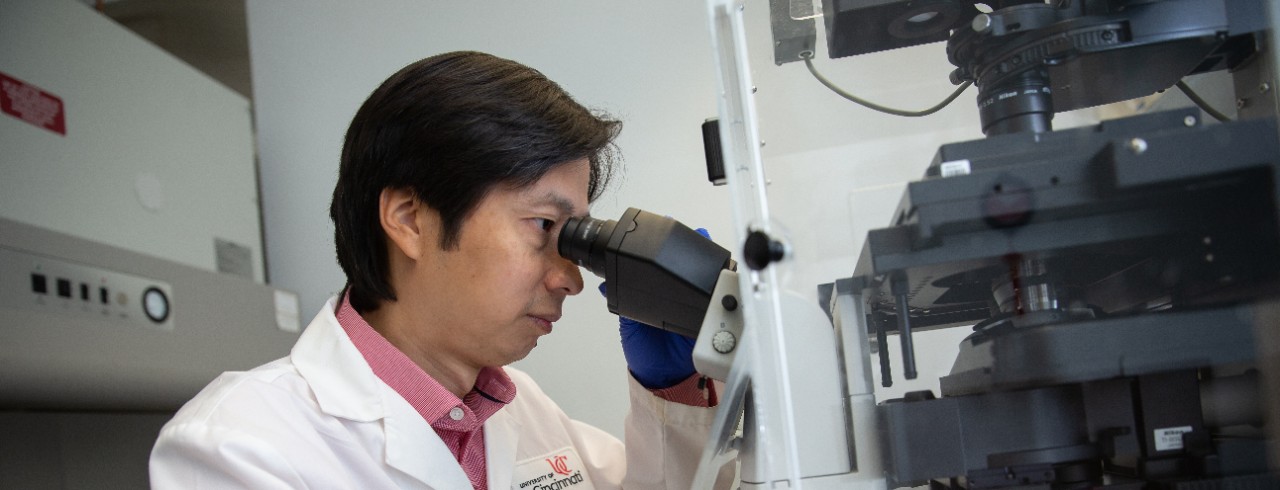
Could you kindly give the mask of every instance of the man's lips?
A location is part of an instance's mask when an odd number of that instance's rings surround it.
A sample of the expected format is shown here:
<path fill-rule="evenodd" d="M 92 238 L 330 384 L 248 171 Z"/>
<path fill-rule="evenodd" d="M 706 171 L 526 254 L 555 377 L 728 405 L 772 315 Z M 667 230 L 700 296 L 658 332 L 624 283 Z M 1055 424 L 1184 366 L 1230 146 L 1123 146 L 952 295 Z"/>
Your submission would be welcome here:
<path fill-rule="evenodd" d="M 552 331 L 552 327 L 555 321 L 559 320 L 560 315 L 529 315 L 546 333 L 550 333 Z"/>

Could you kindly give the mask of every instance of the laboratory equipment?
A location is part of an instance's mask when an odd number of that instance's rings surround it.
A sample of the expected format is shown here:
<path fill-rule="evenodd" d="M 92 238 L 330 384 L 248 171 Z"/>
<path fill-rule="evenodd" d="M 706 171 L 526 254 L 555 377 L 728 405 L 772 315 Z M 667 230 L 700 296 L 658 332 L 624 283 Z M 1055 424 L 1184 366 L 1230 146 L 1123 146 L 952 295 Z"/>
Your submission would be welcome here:
<path fill-rule="evenodd" d="M 742 14 L 744 1 L 708 1 L 721 84 L 718 146 L 734 202 L 737 244 L 771 252 L 750 271 L 736 275 L 743 325 L 717 427 L 702 463 L 710 469 L 740 455 L 744 488 L 874 488 L 930 485 L 936 488 L 1012 488 L 1276 486 L 1274 429 L 1276 308 L 1280 250 L 1276 171 L 1280 156 L 1277 140 L 1272 10 L 1268 2 L 1204 0 L 1050 2 L 1004 1 L 826 1 L 820 15 L 786 0 L 770 2 L 775 63 L 811 62 L 815 52 L 814 16 L 824 18 L 828 52 L 833 58 L 946 40 L 952 83 L 975 83 L 983 140 L 944 144 L 920 180 L 909 183 L 887 226 L 868 232 L 856 265 L 822 286 L 826 315 L 813 315 L 784 277 L 794 261 L 787 229 L 771 216 Z M 1131 99 L 1176 86 L 1199 99 L 1180 82 L 1184 77 L 1227 69 L 1237 108 L 1233 119 L 1208 106 L 1149 113 L 1054 131 L 1055 113 Z M 941 379 L 939 392 L 919 391 L 891 400 L 875 400 L 869 387 L 874 349 L 884 383 L 916 377 L 913 338 L 921 331 L 971 327 L 950 374 Z M 902 373 L 890 371 L 888 337 L 900 339 Z M 839 367 L 811 368 L 804 363 L 834 350 Z M 812 423 L 842 436 L 832 443 L 804 429 Z M 799 413 L 835 398 L 841 410 Z M 731 430 L 745 406 L 741 437 Z M 827 331 L 810 336 L 809 323 L 822 324 Z M 834 383 L 819 375 L 823 369 L 838 371 Z"/>
<path fill-rule="evenodd" d="M 0 39 L 7 45 L 26 47 L 0 53 L 6 107 L 13 102 L 17 114 L 0 113 L 0 164 L 6 176 L 0 184 L 0 308 L 5 313 L 0 328 L 0 408 L 29 410 L 175 410 L 222 370 L 246 369 L 286 354 L 301 327 L 295 294 L 265 285 L 250 102 L 80 2 L 19 0 L 0 4 Z M 42 100 L 61 114 L 61 133 L 38 125 L 30 109 Z"/>
<path fill-rule="evenodd" d="M 301 329 L 296 295 L 266 284 L 250 102 L 84 4 L 71 0 L 13 0 L 0 4 L 0 59 L 0 169 L 0 340 L 0 488 L 146 488 L 148 455 L 162 424 L 185 402 L 223 371 L 248 369 L 286 355 Z"/>
<path fill-rule="evenodd" d="M 618 221 L 571 217 L 558 234 L 558 253 L 606 280 L 609 311 L 696 339 L 692 360 L 699 373 L 723 380 L 732 379 L 735 361 L 740 355 L 739 344 L 751 344 L 739 304 L 740 284 L 736 263 L 727 251 L 671 217 L 663 217 L 630 207 Z M 833 431 L 825 422 L 847 419 L 846 396 L 840 382 L 842 369 L 835 348 L 792 353 L 793 371 L 804 374 L 805 382 L 796 384 L 796 395 L 810 401 L 794 409 L 801 423 L 796 426 L 802 446 L 795 446 L 804 471 L 851 473 L 851 461 L 845 431 Z M 788 333 L 794 347 L 802 350 L 811 345 L 833 345 L 837 340 L 818 307 L 789 294 L 783 306 L 789 317 L 801 319 Z M 745 437 L 770 444 L 791 436 L 756 430 L 783 422 L 780 413 L 755 409 L 756 401 L 740 392 L 731 398 L 733 409 L 720 409 L 717 417 L 733 417 L 734 425 L 721 425 L 722 429 L 735 429 L 738 414 L 746 409 Z M 746 462 L 742 471 L 748 481 L 768 478 L 768 465 L 754 465 L 756 458 L 769 459 L 768 451 L 745 453 Z M 870 377 L 861 377 L 858 403 L 869 402 Z M 860 459 L 869 466 L 876 453 L 865 450 Z M 746 385 L 739 381 L 731 386 L 745 391 Z M 729 463 L 722 460 L 715 468 Z"/>

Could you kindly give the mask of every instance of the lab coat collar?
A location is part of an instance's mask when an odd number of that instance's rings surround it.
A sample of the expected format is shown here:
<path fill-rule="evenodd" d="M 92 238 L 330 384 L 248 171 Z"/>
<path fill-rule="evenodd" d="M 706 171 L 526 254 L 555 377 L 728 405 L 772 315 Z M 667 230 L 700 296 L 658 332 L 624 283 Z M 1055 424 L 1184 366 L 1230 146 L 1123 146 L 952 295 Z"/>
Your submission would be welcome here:
<path fill-rule="evenodd" d="M 335 297 L 329 299 L 301 335 L 291 352 L 291 360 L 301 375 L 311 387 L 323 412 L 330 415 L 361 422 L 369 422 L 382 418 L 385 414 L 380 391 L 381 383 L 339 324 L 334 313 L 336 301 Z"/>
<path fill-rule="evenodd" d="M 383 421 L 386 464 L 434 488 L 447 489 L 471 487 L 469 479 L 445 444 L 416 410 L 397 393 L 378 378 L 337 321 L 335 314 L 336 297 L 330 299 L 305 330 L 291 352 L 291 359 L 301 375 L 312 388 L 321 410 L 328 415 L 365 423 Z M 490 433 L 489 426 L 494 425 L 498 440 L 511 441 L 500 450 L 486 449 L 499 461 L 514 460 L 515 451 L 513 421 L 495 425 L 494 419 L 511 419 L 503 409 L 486 422 L 486 439 Z M 495 459 L 489 459 L 489 468 L 494 468 Z M 507 486 L 511 477 L 506 475 Z"/>

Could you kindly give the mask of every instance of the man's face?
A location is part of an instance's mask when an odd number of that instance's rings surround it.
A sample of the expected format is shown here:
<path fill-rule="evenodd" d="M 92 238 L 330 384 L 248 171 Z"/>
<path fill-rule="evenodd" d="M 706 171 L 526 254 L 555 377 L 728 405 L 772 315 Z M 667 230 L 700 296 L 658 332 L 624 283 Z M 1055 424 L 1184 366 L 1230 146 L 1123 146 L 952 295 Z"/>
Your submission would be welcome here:
<path fill-rule="evenodd" d="M 413 305 L 427 327 L 419 345 L 435 354 L 475 367 L 506 365 L 525 357 L 536 344 L 538 337 L 551 333 L 553 323 L 560 318 L 564 298 L 582 291 L 583 282 L 577 266 L 557 254 L 557 235 L 568 217 L 586 215 L 589 168 L 586 159 L 558 166 L 529 187 L 516 188 L 500 185 L 491 190 L 462 225 L 456 250 L 439 250 L 438 242 L 421 244 L 434 250 L 420 264 L 410 291 L 397 291 L 401 301 Z"/>

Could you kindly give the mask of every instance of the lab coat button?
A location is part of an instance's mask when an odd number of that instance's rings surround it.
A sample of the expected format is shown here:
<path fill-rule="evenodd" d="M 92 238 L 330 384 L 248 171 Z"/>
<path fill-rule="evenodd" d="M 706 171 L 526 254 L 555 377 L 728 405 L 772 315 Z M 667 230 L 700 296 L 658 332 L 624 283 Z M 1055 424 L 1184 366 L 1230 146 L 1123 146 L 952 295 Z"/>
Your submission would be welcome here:
<path fill-rule="evenodd" d="M 455 421 L 459 421 L 463 419 L 464 413 L 461 407 L 455 407 L 450 410 L 449 415 L 450 418 Z"/>

